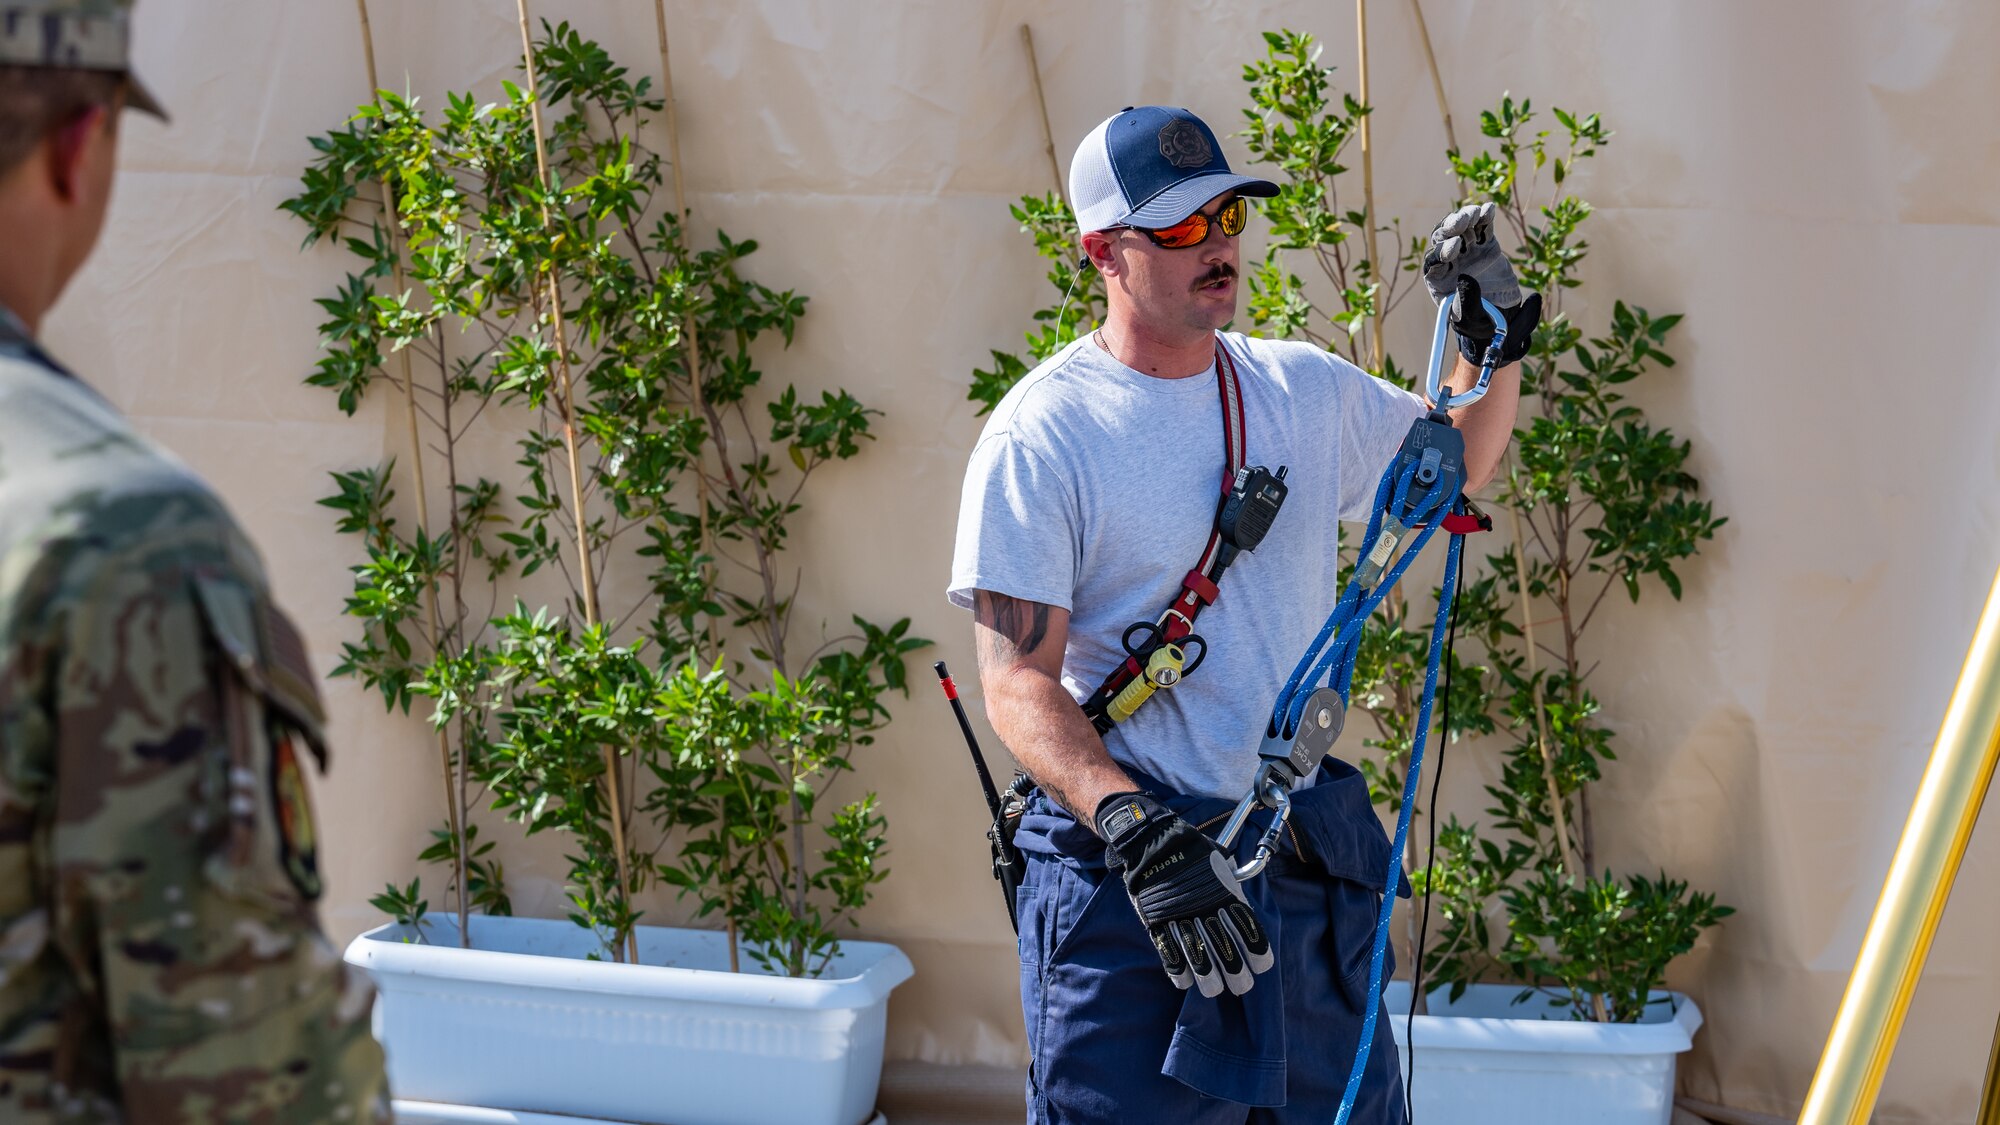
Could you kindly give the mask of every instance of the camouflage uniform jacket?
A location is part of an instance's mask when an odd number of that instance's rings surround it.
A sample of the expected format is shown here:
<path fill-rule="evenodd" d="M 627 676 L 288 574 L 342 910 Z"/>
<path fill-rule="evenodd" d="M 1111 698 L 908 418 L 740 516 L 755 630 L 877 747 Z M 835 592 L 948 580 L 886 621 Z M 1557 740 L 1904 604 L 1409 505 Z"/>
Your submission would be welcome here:
<path fill-rule="evenodd" d="M 256 553 L 217 499 L 186 467 L 144 439 L 94 393 L 52 363 L 0 308 L 0 1120 L 13 1125 L 71 1122 L 189 1125 L 231 1122 L 387 1122 L 384 1060 L 368 1029 L 372 993 L 363 975 L 346 967 L 316 921 L 317 872 L 300 758 L 324 759 L 321 707 L 299 637 L 271 603 Z"/>

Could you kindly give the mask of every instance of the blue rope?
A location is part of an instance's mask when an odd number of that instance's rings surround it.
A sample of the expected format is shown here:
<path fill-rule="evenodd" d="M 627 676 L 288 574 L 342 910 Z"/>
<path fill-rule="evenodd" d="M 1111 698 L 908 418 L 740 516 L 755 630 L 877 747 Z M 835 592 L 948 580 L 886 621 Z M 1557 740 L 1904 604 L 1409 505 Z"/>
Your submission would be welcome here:
<path fill-rule="evenodd" d="M 1359 654 L 1359 641 L 1365 624 L 1421 552 L 1452 502 L 1443 495 L 1443 480 L 1432 483 L 1415 510 L 1417 537 L 1406 547 L 1392 568 L 1368 591 L 1360 587 L 1361 560 L 1366 560 L 1374 551 L 1380 539 L 1385 511 L 1407 511 L 1407 499 L 1418 467 L 1410 465 L 1400 475 L 1393 464 L 1383 474 L 1365 535 L 1356 556 L 1357 564 L 1338 602 L 1277 697 L 1269 729 L 1283 735 L 1295 730 L 1310 692 L 1305 689 L 1323 678 L 1340 693 L 1344 704 L 1349 700 L 1354 666 Z"/>
<path fill-rule="evenodd" d="M 1287 736 L 1297 727 L 1312 685 L 1323 678 L 1348 704 L 1365 624 L 1410 567 L 1459 499 L 1444 496 L 1443 480 L 1433 483 L 1414 507 L 1408 503 L 1418 466 L 1412 464 L 1399 473 L 1393 463 L 1383 473 L 1354 570 L 1332 612 L 1284 685 L 1274 705 L 1270 730 Z M 1463 534 L 1449 533 L 1446 566 L 1431 639 L 1417 723 L 1371 953 L 1367 1008 L 1358 1048 L 1334 1125 L 1348 1125 L 1370 1055 L 1380 1006 L 1380 992 L 1393 910 L 1435 698 L 1441 659 L 1463 547 Z M 1361 587 L 1361 570 L 1378 546 L 1387 512 L 1409 513 L 1416 535 L 1370 589 Z"/>
<path fill-rule="evenodd" d="M 1317 655 L 1339 628 L 1351 619 L 1353 608 L 1360 596 L 1358 579 L 1351 576 L 1336 606 L 1278 694 L 1271 721 L 1271 732 L 1279 734 L 1290 733 L 1287 723 L 1289 704 L 1304 683 Z M 1384 472 L 1379 483 L 1361 550 L 1357 555 L 1357 573 L 1361 563 L 1378 541 L 1394 475 L 1393 465 Z"/>
<path fill-rule="evenodd" d="M 1418 556 L 1437 528 L 1439 521 L 1434 519 L 1419 529 L 1417 536 L 1404 550 L 1393 567 L 1384 575 L 1381 581 L 1354 609 L 1350 620 L 1341 626 L 1333 643 L 1321 658 L 1308 682 L 1318 682 L 1324 674 L 1327 684 L 1338 691 L 1344 705 L 1350 700 L 1353 673 L 1360 650 L 1360 641 L 1367 621 Z M 1287 729 L 1293 729 L 1302 715 L 1308 692 L 1300 691 L 1287 708 Z"/>
<path fill-rule="evenodd" d="M 1413 811 L 1435 695 L 1442 654 L 1463 543 L 1463 534 L 1452 534 L 1449 539 L 1444 577 L 1428 653 L 1425 681 L 1410 759 L 1407 767 L 1403 799 L 1385 879 L 1385 889 L 1374 936 L 1367 996 L 1370 1001 L 1365 1017 L 1356 1056 L 1334 1125 L 1348 1125 L 1371 1051 L 1380 1004 L 1379 999 L 1394 900 Z"/>

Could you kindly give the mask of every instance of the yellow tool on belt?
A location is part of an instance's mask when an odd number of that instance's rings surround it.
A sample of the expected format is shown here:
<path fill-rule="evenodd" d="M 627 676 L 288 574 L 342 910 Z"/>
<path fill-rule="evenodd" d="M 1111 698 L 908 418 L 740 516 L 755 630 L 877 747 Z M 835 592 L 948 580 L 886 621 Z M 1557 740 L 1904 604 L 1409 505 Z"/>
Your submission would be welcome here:
<path fill-rule="evenodd" d="M 1147 660 L 1144 673 L 1123 688 L 1109 703 L 1107 711 L 1114 722 L 1124 722 L 1148 699 L 1159 689 L 1172 687 L 1180 681 L 1186 661 L 1185 652 L 1179 644 L 1168 643 L 1158 646 Z"/>
<path fill-rule="evenodd" d="M 1123 667 L 1131 669 L 1130 679 L 1114 689 L 1110 683 L 1100 690 L 1101 707 L 1085 707 L 1102 733 L 1115 723 L 1126 721 L 1159 690 L 1173 687 L 1199 666 L 1205 658 L 1208 647 L 1202 637 L 1190 631 L 1168 640 L 1167 631 L 1151 622 L 1141 621 L 1129 626 L 1120 641 L 1128 657 Z"/>

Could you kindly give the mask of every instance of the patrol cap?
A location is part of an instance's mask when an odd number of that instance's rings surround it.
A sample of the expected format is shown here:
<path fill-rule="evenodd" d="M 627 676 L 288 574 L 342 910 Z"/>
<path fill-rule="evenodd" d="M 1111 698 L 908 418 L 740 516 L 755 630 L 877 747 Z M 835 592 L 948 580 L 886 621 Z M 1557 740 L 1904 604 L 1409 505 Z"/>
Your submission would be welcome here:
<path fill-rule="evenodd" d="M 0 65 L 106 71 L 124 74 L 129 84 L 127 105 L 165 120 L 168 115 L 130 68 L 130 13 L 134 0 L 0 0 Z"/>

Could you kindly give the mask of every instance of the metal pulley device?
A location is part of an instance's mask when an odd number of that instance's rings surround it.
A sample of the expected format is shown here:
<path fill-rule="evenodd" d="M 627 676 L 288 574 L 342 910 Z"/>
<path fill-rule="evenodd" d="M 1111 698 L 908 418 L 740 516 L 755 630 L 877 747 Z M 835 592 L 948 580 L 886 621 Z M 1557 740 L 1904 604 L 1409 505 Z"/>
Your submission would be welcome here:
<path fill-rule="evenodd" d="M 1325 686 L 1313 692 L 1306 702 L 1302 720 L 1290 733 L 1268 730 L 1259 752 L 1259 765 L 1248 794 L 1238 803 L 1217 840 L 1225 853 L 1233 854 L 1234 845 L 1253 810 L 1262 806 L 1276 811 L 1260 837 L 1252 858 L 1232 870 L 1239 883 L 1260 874 L 1275 852 L 1290 813 L 1289 795 L 1299 778 L 1309 775 L 1332 749 L 1344 727 L 1345 703 L 1335 689 Z"/>

